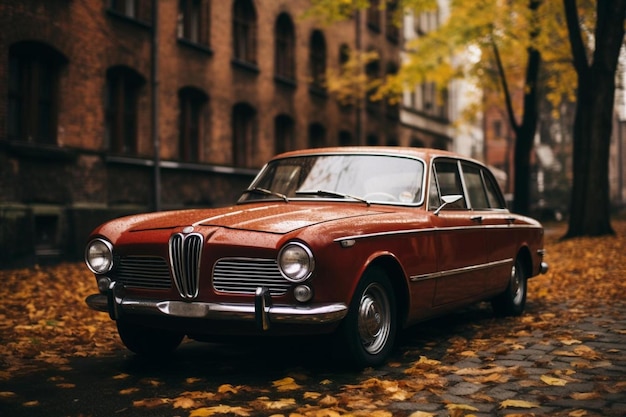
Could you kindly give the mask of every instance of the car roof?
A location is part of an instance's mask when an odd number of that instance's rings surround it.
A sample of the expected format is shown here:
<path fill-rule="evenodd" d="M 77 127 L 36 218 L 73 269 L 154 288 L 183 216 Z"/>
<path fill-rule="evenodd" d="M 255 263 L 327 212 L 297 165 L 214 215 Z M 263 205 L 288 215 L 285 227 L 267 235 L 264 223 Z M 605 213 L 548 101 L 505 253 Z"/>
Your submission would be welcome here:
<path fill-rule="evenodd" d="M 350 146 L 346 147 L 334 147 L 314 148 L 287 152 L 277 155 L 271 159 L 276 159 L 301 156 L 309 155 L 330 154 L 352 154 L 375 155 L 404 156 L 419 158 L 428 161 L 436 157 L 445 157 L 461 159 L 484 165 L 480 162 L 471 158 L 452 152 L 438 149 L 428 148 L 405 147 L 391 146 Z"/>

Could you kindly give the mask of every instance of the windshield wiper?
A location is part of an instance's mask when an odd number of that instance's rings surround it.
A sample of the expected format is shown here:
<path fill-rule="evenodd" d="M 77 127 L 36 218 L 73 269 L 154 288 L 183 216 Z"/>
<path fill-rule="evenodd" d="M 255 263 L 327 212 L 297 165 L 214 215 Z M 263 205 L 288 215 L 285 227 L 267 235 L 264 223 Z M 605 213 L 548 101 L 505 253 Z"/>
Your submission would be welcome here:
<path fill-rule="evenodd" d="M 359 201 L 364 203 L 370 206 L 371 204 L 370 202 L 360 197 L 348 194 L 338 192 L 334 191 L 324 190 L 299 190 L 301 191 L 296 191 L 295 195 L 314 195 L 327 197 L 342 198 L 347 198 Z"/>
<path fill-rule="evenodd" d="M 286 195 L 276 192 L 264 188 L 258 187 L 254 187 L 244 190 L 244 193 L 255 193 L 274 196 L 280 198 L 286 202 L 288 203 L 289 201 L 288 197 Z"/>

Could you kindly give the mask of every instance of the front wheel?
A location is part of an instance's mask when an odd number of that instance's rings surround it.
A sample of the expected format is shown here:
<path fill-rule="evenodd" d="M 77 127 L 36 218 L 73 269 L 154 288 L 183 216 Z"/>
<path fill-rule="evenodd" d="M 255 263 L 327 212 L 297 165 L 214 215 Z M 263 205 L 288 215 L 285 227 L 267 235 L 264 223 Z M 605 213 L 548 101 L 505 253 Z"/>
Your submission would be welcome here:
<path fill-rule="evenodd" d="M 525 306 L 527 294 L 527 277 L 522 263 L 518 258 L 512 267 L 508 286 L 506 290 L 492 300 L 492 307 L 496 316 L 518 316 L 522 314 Z"/>
<path fill-rule="evenodd" d="M 144 326 L 128 322 L 124 320 L 117 320 L 117 326 L 118 332 L 121 339 L 125 346 L 131 351 L 139 355 L 149 357 L 159 357 L 168 355 L 178 347 L 184 338 L 184 334 L 172 331 L 148 328 Z"/>
<path fill-rule="evenodd" d="M 395 295 L 386 273 L 381 268 L 370 268 L 364 275 L 355 292 L 346 317 L 339 328 L 339 338 L 340 346 L 337 347 L 344 358 L 357 368 L 362 368 L 370 366 L 377 366 L 383 363 L 389 355 L 394 346 L 397 325 L 396 321 L 397 313 L 395 302 Z"/>

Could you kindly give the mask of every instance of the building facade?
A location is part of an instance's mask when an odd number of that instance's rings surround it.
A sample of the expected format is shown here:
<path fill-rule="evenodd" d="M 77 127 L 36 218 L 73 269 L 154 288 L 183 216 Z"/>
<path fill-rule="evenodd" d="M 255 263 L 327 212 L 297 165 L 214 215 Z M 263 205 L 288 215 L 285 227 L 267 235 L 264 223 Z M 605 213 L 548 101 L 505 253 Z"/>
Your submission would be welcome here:
<path fill-rule="evenodd" d="M 92 228 L 109 218 L 144 211 L 225 205 L 234 202 L 265 161 L 277 152 L 307 147 L 356 145 L 413 144 L 413 128 L 400 122 L 399 107 L 382 102 L 363 106 L 342 106 L 324 88 L 326 69 L 339 67 L 348 49 L 376 50 L 380 60 L 368 70 L 371 76 L 381 76 L 399 66 L 402 32 L 392 24 L 393 0 L 386 9 L 375 7 L 357 13 L 353 19 L 327 26 L 302 16 L 309 4 L 307 0 L 89 0 L 79 1 L 3 0 L 0 4 L 0 52 L 0 179 L 0 267 L 14 264 L 19 260 L 41 260 L 47 257 L 80 258 L 85 238 Z M 446 143 L 424 138 L 419 145 L 445 147 Z"/>

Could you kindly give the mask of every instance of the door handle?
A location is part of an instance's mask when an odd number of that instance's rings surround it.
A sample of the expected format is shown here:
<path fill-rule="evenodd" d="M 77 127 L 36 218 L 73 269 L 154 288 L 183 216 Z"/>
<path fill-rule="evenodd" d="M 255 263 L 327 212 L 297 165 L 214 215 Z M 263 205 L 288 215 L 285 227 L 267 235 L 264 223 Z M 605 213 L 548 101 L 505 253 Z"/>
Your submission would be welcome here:
<path fill-rule="evenodd" d="M 470 220 L 474 222 L 481 223 L 483 219 L 483 217 L 481 216 L 474 216 L 470 217 Z"/>
<path fill-rule="evenodd" d="M 513 217 L 508 217 L 504 220 L 506 220 L 508 224 L 513 224 L 515 222 L 515 218 Z"/>

